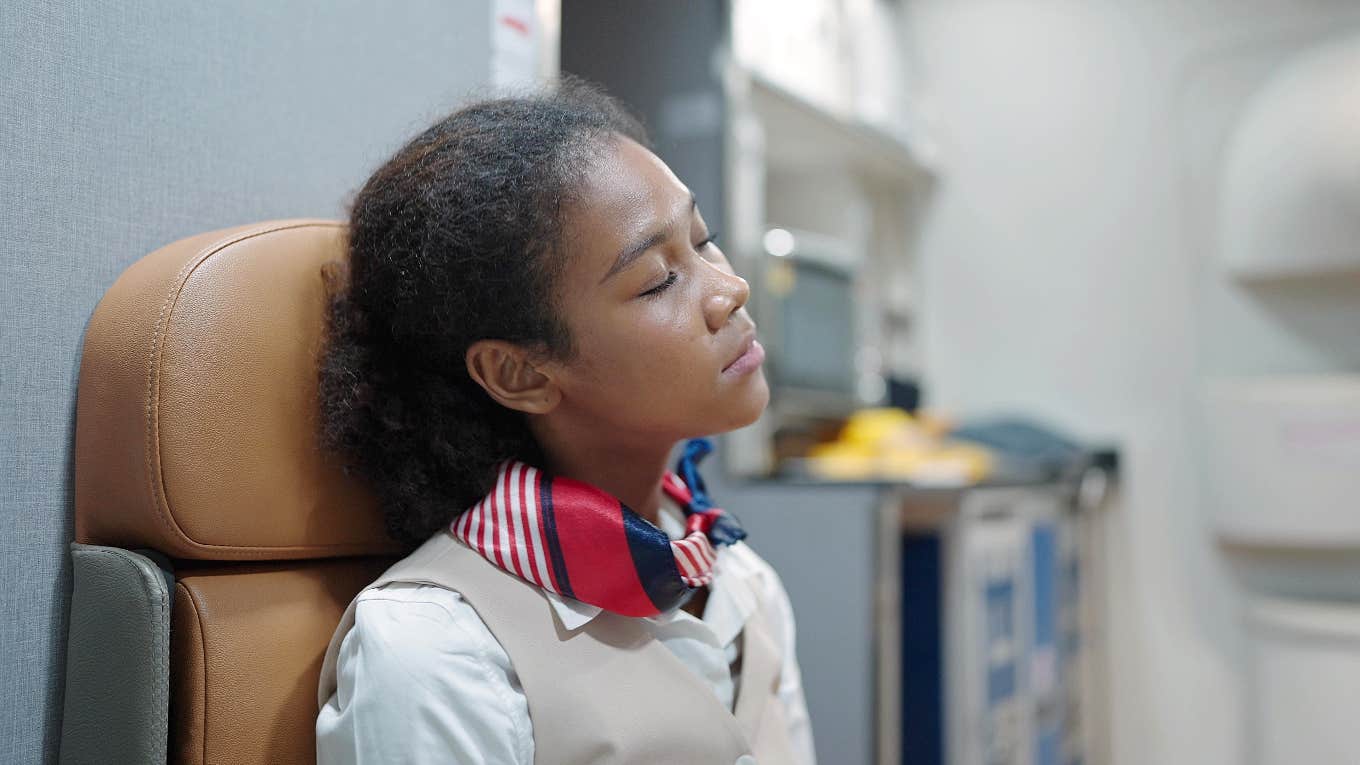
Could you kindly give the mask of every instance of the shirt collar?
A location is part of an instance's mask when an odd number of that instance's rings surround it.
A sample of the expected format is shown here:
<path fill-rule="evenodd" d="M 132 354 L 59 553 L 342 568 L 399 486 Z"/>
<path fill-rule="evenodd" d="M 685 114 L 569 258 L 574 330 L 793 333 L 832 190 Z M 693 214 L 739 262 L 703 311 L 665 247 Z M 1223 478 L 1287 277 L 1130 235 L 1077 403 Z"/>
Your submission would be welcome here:
<path fill-rule="evenodd" d="M 542 590 L 565 630 L 574 631 L 584 626 L 604 612 L 602 608 L 577 600 L 560 595 L 547 589 Z"/>

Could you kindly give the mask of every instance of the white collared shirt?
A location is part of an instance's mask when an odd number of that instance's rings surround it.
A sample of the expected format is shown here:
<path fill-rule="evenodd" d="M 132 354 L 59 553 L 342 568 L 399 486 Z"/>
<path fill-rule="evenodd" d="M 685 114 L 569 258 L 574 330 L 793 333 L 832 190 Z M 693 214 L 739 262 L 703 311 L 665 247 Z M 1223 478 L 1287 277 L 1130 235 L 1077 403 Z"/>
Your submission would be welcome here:
<path fill-rule="evenodd" d="M 373 765 L 377 763 L 484 763 L 533 765 L 534 745 L 527 701 L 508 656 L 471 606 L 454 590 L 427 584 L 393 583 L 360 594 L 353 627 L 342 641 L 337 662 L 337 689 L 320 712 L 316 725 L 318 765 Z M 730 668 L 738 657 L 741 631 L 761 600 L 769 605 L 770 627 L 785 656 L 777 695 L 784 708 L 792 750 L 799 764 L 815 762 L 811 730 L 795 652 L 794 619 L 787 595 L 775 571 L 744 542 L 719 548 L 703 620 L 681 610 L 644 619 L 653 636 L 709 685 L 724 707 L 733 709 L 734 681 Z M 543 591 L 565 628 L 575 630 L 601 614 L 601 608 Z M 683 515 L 663 502 L 659 525 L 672 540 L 684 535 Z"/>

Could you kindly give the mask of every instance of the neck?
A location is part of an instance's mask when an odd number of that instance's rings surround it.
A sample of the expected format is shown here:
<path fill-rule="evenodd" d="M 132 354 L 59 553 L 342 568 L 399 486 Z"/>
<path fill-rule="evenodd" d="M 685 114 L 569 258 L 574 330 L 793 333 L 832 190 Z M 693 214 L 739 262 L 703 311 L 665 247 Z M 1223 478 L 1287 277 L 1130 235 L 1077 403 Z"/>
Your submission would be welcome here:
<path fill-rule="evenodd" d="M 555 427 L 550 421 L 530 419 L 530 427 L 547 461 L 545 468 L 549 473 L 588 483 L 613 495 L 639 515 L 653 524 L 658 524 L 662 493 L 661 485 L 674 442 L 664 439 L 649 443 L 610 438 L 597 430 Z"/>

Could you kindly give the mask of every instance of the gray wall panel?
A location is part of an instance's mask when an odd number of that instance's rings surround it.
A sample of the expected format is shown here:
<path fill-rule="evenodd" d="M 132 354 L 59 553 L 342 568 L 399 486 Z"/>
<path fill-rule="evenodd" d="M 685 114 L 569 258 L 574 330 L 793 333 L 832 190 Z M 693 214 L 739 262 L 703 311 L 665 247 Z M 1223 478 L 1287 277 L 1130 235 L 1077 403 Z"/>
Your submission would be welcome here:
<path fill-rule="evenodd" d="M 718 503 L 733 510 L 750 534 L 749 543 L 777 570 L 789 593 L 797 624 L 797 650 L 820 764 L 849 765 L 874 761 L 875 678 L 874 607 L 878 491 L 871 487 L 793 486 L 769 482 L 726 482 L 715 454 L 705 466 L 705 477 Z"/>
<path fill-rule="evenodd" d="M 632 0 L 628 13 L 620 13 L 618 4 L 609 0 L 562 0 L 561 69 L 600 84 L 630 107 L 645 123 L 657 153 L 694 193 L 710 229 L 721 234 L 725 229 L 723 146 L 726 105 L 716 60 L 726 40 L 727 13 L 725 0 L 706 0 L 677 3 L 670 0 Z"/>
<path fill-rule="evenodd" d="M 371 169 L 405 138 L 488 82 L 490 3 L 402 2 L 189 3 L 154 0 L 110 4 L 13 0 L 0 5 L 0 401 L 0 574 L 7 587 L 0 604 L 0 763 L 35 763 L 53 759 L 58 738 L 69 570 L 66 546 L 71 538 L 70 450 L 81 334 L 97 300 L 122 270 L 142 255 L 174 239 L 213 228 L 278 217 L 342 215 L 344 202 Z"/>

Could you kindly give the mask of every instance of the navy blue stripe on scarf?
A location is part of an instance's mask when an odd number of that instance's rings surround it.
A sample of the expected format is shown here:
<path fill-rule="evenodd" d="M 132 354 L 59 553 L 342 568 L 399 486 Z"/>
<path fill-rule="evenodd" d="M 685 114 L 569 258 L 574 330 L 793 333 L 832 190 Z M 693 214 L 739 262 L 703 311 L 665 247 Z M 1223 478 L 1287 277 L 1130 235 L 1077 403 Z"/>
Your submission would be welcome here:
<path fill-rule="evenodd" d="M 623 519 L 629 550 L 643 588 L 648 597 L 660 612 L 668 611 L 682 604 L 695 592 L 683 584 L 669 539 L 664 532 L 624 506 Z"/>
<path fill-rule="evenodd" d="M 568 578 L 565 562 L 558 538 L 552 498 L 552 481 L 546 476 L 540 481 L 539 502 L 539 511 L 543 521 L 544 537 L 554 577 L 560 594 L 569 597 L 575 597 Z"/>

